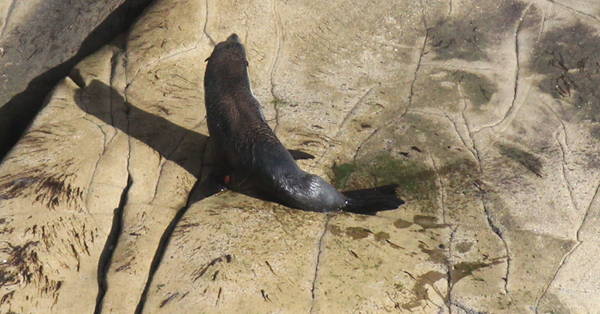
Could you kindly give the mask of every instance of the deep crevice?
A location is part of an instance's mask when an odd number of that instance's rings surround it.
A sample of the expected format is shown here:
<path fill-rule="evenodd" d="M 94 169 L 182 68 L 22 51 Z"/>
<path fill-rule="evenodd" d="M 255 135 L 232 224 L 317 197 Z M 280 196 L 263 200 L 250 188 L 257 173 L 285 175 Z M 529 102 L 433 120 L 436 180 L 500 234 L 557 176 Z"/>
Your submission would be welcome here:
<path fill-rule="evenodd" d="M 79 62 L 102 47 L 127 30 L 137 18 L 154 0 L 126 0 L 116 9 L 85 38 L 76 54 L 69 59 L 34 78 L 23 92 L 16 95 L 0 108 L 0 162 L 21 137 L 37 114 L 47 103 L 47 96 L 60 80 L 67 76 Z"/>
<path fill-rule="evenodd" d="M 143 312 L 147 297 L 147 295 L 155 274 L 163 258 L 171 239 L 171 237 L 177 225 L 192 204 L 211 195 L 210 194 L 206 194 L 201 191 L 199 191 L 202 186 L 206 184 L 202 179 L 203 173 L 206 167 L 202 167 L 197 176 L 198 179 L 190 191 L 187 198 L 185 205 L 179 209 L 163 233 L 160 239 L 154 256 L 149 268 L 148 275 L 144 288 L 137 305 L 134 313 L 138 314 Z M 205 143 L 202 155 L 202 164 L 205 163 L 207 152 L 207 146 Z"/>
<path fill-rule="evenodd" d="M 169 224 L 166 228 L 161 237 L 156 251 L 152 261 L 150 267 L 147 280 L 143 291 L 134 313 L 138 314 L 142 312 L 145 305 L 146 300 L 148 292 L 154 276 L 163 258 L 167 248 L 169 244 L 174 230 L 177 225 L 186 212 L 189 207 L 189 203 L 187 205 L 179 209 Z M 198 180 L 196 184 L 200 184 Z"/>
<path fill-rule="evenodd" d="M 128 175 L 126 186 L 122 192 L 118 207 L 114 209 L 112 225 L 103 249 L 100 255 L 97 274 L 98 286 L 98 293 L 94 313 L 97 314 L 101 313 L 103 300 L 107 290 L 107 281 L 106 277 L 112 258 L 114 251 L 119 239 L 122 229 L 122 222 L 124 207 L 127 203 L 127 196 L 133 181 L 132 180 L 131 175 Z"/>

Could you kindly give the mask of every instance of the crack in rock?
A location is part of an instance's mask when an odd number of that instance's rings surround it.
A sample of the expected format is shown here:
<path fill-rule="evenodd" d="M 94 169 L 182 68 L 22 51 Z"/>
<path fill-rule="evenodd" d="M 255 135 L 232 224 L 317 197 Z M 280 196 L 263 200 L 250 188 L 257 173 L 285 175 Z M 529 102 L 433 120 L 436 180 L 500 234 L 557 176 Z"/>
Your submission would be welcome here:
<path fill-rule="evenodd" d="M 283 29 L 281 23 L 281 18 L 277 10 L 276 4 L 276 0 L 272 0 L 272 14 L 273 14 L 276 26 L 275 29 L 276 30 L 277 44 L 275 52 L 275 57 L 270 70 L 270 91 L 273 98 L 273 107 L 275 114 L 275 125 L 273 129 L 274 133 L 276 133 L 278 129 L 279 125 L 279 115 L 280 117 L 278 102 L 279 104 L 278 98 L 275 92 L 274 74 L 279 61 L 284 38 L 283 37 Z"/>
<path fill-rule="evenodd" d="M 507 257 L 506 262 L 507 266 L 506 267 L 505 278 L 504 291 L 507 296 L 509 295 L 508 290 L 508 283 L 510 271 L 511 261 L 510 251 L 507 243 L 499 227 L 496 225 L 486 204 L 485 195 L 482 193 L 480 193 L 480 201 L 483 208 L 486 219 L 488 226 L 498 237 L 502 241 Z M 474 154 L 475 160 L 477 164 L 479 172 L 483 177 L 483 173 L 484 174 L 480 155 L 481 154 L 475 143 L 474 137 L 475 135 L 470 129 L 468 121 L 466 117 L 465 112 L 467 108 L 467 104 L 461 90 L 460 85 L 459 86 L 459 95 L 463 100 L 464 106 L 461 114 L 466 128 L 467 128 L 467 133 L 469 140 L 472 144 L 472 153 Z"/>
<path fill-rule="evenodd" d="M 532 4 L 531 2 L 523 11 L 518 21 L 514 35 L 515 47 L 515 63 L 514 80 L 513 95 L 510 106 L 502 118 L 497 122 L 474 131 L 474 133 L 478 133 L 486 129 L 494 128 L 499 125 L 504 123 L 508 118 L 510 116 L 514 115 L 517 111 L 517 103 L 516 101 L 519 94 L 520 63 L 519 52 L 519 34 L 528 11 Z"/>
<path fill-rule="evenodd" d="M 412 104 L 414 93 L 414 88 L 418 77 L 418 73 L 421 67 L 422 63 L 423 56 L 425 55 L 425 49 L 426 49 L 429 36 L 430 29 L 428 28 L 422 1 L 421 0 L 422 16 L 422 20 L 424 27 L 425 31 L 425 35 L 423 41 L 422 47 L 421 47 L 419 55 L 413 76 L 413 80 L 411 81 L 408 98 L 408 104 L 404 112 L 401 117 L 405 115 L 412 106 Z"/>
<path fill-rule="evenodd" d="M 117 246 L 122 227 L 122 223 L 124 208 L 127 203 L 129 189 L 132 185 L 132 179 L 130 174 L 128 172 L 127 183 L 121 194 L 121 197 L 117 208 L 114 208 L 112 224 L 106 240 L 105 245 L 100 255 L 97 274 L 98 287 L 98 291 L 94 313 L 95 314 L 100 314 L 102 311 L 103 300 L 108 288 L 107 275 L 111 262 L 115 247 Z"/>
<path fill-rule="evenodd" d="M 160 184 L 160 182 L 163 177 L 163 175 L 164 167 L 167 162 L 167 160 L 171 160 L 171 157 L 177 150 L 186 137 L 186 135 L 182 135 L 176 144 L 173 149 L 164 156 L 163 157 L 160 153 L 159 156 L 159 166 L 160 168 L 158 177 L 153 194 L 153 196 L 150 202 L 151 203 L 153 203 L 158 193 L 158 189 Z"/>
<path fill-rule="evenodd" d="M 559 273 L 572 255 L 581 245 L 583 242 L 581 239 L 581 231 L 588 217 L 591 210 L 592 206 L 597 200 L 599 196 L 600 192 L 600 181 L 588 206 L 580 224 L 576 232 L 576 238 L 577 244 L 573 246 L 573 248 L 563 256 L 553 276 L 549 282 L 545 286 L 542 292 L 536 301 L 535 308 L 535 314 L 539 313 L 539 307 L 541 302 L 546 295 L 553 282 L 555 281 Z"/>
<path fill-rule="evenodd" d="M 505 282 L 504 287 L 504 291 L 507 296 L 509 294 L 508 287 L 511 263 L 512 258 L 511 257 L 507 242 L 504 238 L 502 231 L 500 229 L 494 222 L 489 209 L 486 204 L 483 196 L 481 196 L 481 202 L 486 218 L 488 225 L 493 232 L 499 237 L 503 244 L 505 249 L 507 258 L 506 261 L 507 266 L 506 267 L 505 277 L 503 278 Z"/>
<path fill-rule="evenodd" d="M 457 302 L 454 302 L 450 304 L 464 311 L 465 313 L 470 314 L 483 314 L 487 313 L 487 312 L 475 310 L 475 309 L 468 308 L 468 307 Z"/>
<path fill-rule="evenodd" d="M 209 34 L 207 30 L 207 26 L 209 18 L 209 1 L 207 0 L 205 2 L 205 19 L 203 27 L 203 31 L 204 35 L 208 38 L 212 46 L 216 46 L 216 43 L 210 34 Z"/>
<path fill-rule="evenodd" d="M 82 118 L 89 122 L 100 130 L 103 136 L 103 144 L 102 151 L 100 152 L 96 161 L 94 164 L 94 168 L 90 177 L 86 191 L 86 207 L 88 207 L 87 204 L 89 204 L 89 192 L 92 184 L 97 172 L 100 162 L 105 154 L 107 146 L 113 140 L 114 136 L 108 139 L 106 133 L 99 124 L 96 123 L 89 119 L 87 115 Z M 88 211 L 89 213 L 89 208 Z"/>
<path fill-rule="evenodd" d="M 554 137 L 559 146 L 561 153 L 561 163 L 562 173 L 563 179 L 567 188 L 573 208 L 577 211 L 579 211 L 579 207 L 576 201 L 573 187 L 567 175 L 567 158 L 566 154 L 570 151 L 568 144 L 567 130 L 565 125 L 563 121 L 555 111 L 551 107 L 551 106 L 544 102 L 542 102 L 553 114 L 560 124 L 562 132 L 564 143 L 558 138 L 558 134 Z"/>
<path fill-rule="evenodd" d="M 545 26 L 547 17 L 547 13 L 548 9 L 552 4 L 553 3 L 549 2 L 548 3 L 544 9 L 543 12 L 541 19 L 540 26 L 536 40 L 536 44 L 539 43 L 545 30 Z"/>
<path fill-rule="evenodd" d="M 324 227 L 318 242 L 318 250 L 316 258 L 314 275 L 311 288 L 311 305 L 309 313 L 313 313 L 316 299 L 315 293 L 318 279 L 321 256 L 323 252 L 324 248 L 324 238 L 327 232 L 329 225 L 330 220 L 332 216 L 331 215 L 327 215 L 325 220 Z"/>
<path fill-rule="evenodd" d="M 546 0 L 549 2 L 556 5 L 571 11 L 575 13 L 592 19 L 597 22 L 600 22 L 600 18 L 596 16 L 586 13 L 566 5 L 566 4 L 553 0 Z"/>
<path fill-rule="evenodd" d="M 186 212 L 189 207 L 190 206 L 186 205 L 178 210 L 171 221 L 165 229 L 160 239 L 152 261 L 150 265 L 146 282 L 138 303 L 136 307 L 135 313 L 138 314 L 142 313 L 147 297 L 147 295 L 154 277 L 159 266 L 162 261 L 163 257 L 170 242 L 173 232 L 181 219 Z"/>
<path fill-rule="evenodd" d="M 359 99 L 353 106 L 349 112 L 345 115 L 334 137 L 333 136 L 334 140 L 337 140 L 342 131 L 350 117 L 354 115 L 356 112 L 359 106 L 364 103 L 365 98 L 372 92 L 375 87 L 370 87 Z"/>
<path fill-rule="evenodd" d="M 431 161 L 433 168 L 434 172 L 436 173 L 437 181 L 440 191 L 440 203 L 439 205 L 442 210 L 442 221 L 444 225 L 447 225 L 447 212 L 445 204 L 445 194 L 446 192 L 444 184 L 439 172 L 439 169 L 435 160 L 431 154 L 432 153 L 428 153 L 428 155 Z"/>
<path fill-rule="evenodd" d="M 349 112 L 345 115 L 342 121 L 339 125 L 338 130 L 332 138 L 333 142 L 339 142 L 338 137 L 339 138 L 341 134 L 343 129 L 346 125 L 351 116 L 353 116 L 358 108 L 364 101 L 364 100 L 372 91 L 376 87 L 371 87 L 365 92 L 353 106 Z M 330 144 L 320 156 L 318 161 L 315 163 L 320 164 L 325 156 L 328 154 L 332 146 Z"/>
<path fill-rule="evenodd" d="M 95 307 L 94 314 L 101 314 L 104 297 L 108 288 L 107 275 L 111 264 L 114 251 L 118 243 L 122 230 L 124 209 L 128 201 L 128 194 L 130 189 L 133 184 L 130 168 L 131 148 L 129 132 L 129 118 L 128 111 L 125 112 L 127 124 L 126 127 L 127 132 L 125 134 L 128 138 L 128 148 L 126 162 L 127 178 L 126 185 L 123 190 L 121 196 L 118 206 L 113 212 L 113 218 L 110 231 L 109 231 L 106 242 L 99 259 L 97 281 L 98 279 L 98 293 Z M 91 185 L 100 161 L 106 152 L 106 148 L 117 135 L 113 135 L 107 143 L 107 135 L 99 124 L 95 123 L 104 136 L 104 144 L 102 152 L 97 160 L 93 174 L 88 186 L 88 190 Z M 122 53 L 114 53 L 111 57 L 111 68 L 109 80 L 112 87 L 118 62 L 117 57 L 124 56 Z M 114 116 L 112 98 L 111 96 L 109 108 L 111 117 L 111 126 L 114 122 Z M 84 118 L 92 123 L 92 120 L 87 119 L 88 111 Z"/>
<path fill-rule="evenodd" d="M 471 142 L 471 145 L 468 145 L 466 141 L 460 132 L 459 133 L 457 122 L 451 118 L 448 114 L 445 114 L 445 118 L 449 120 L 449 121 L 453 126 L 453 128 L 458 137 L 465 148 L 466 149 L 470 152 L 474 160 L 475 159 L 476 159 L 475 153 Z M 470 132 L 469 128 L 467 124 L 463 112 L 463 120 L 465 120 L 463 123 L 468 132 Z"/>
<path fill-rule="evenodd" d="M 454 264 L 452 260 L 453 241 L 458 227 L 454 227 L 447 222 L 447 218 L 446 199 L 445 201 L 446 194 L 446 190 L 444 185 L 443 180 L 439 172 L 439 168 L 433 156 L 429 153 L 429 157 L 431 161 L 434 171 L 436 175 L 440 191 L 440 206 L 442 210 L 442 219 L 443 225 L 449 226 L 452 231 L 449 236 L 448 243 L 448 256 L 446 260 L 446 274 L 447 288 L 445 304 L 447 307 L 449 312 L 452 313 L 451 306 L 452 302 L 452 294 L 453 284 L 452 271 L 454 267 Z"/>
<path fill-rule="evenodd" d="M 371 134 L 364 139 L 357 147 L 353 156 L 353 162 L 356 162 L 356 159 L 360 151 L 365 143 L 366 143 L 374 136 L 379 132 L 381 128 L 375 128 L 371 133 Z"/>
<path fill-rule="evenodd" d="M 412 105 L 412 101 L 414 94 L 414 88 L 422 62 L 423 57 L 426 53 L 425 52 L 429 36 L 430 29 L 428 28 L 427 23 L 425 16 L 424 7 L 421 0 L 422 15 L 422 19 L 425 31 L 423 42 L 419 55 L 412 80 L 410 85 L 409 94 L 407 98 L 407 105 L 403 113 L 396 119 L 392 118 L 385 122 L 381 127 L 375 128 L 371 134 L 363 141 L 358 146 L 354 154 L 353 159 L 355 162 L 358 155 L 364 144 L 370 140 L 374 136 L 383 128 L 385 128 L 392 123 L 401 120 L 409 111 Z"/>
<path fill-rule="evenodd" d="M 156 59 L 149 61 L 138 68 L 131 78 L 131 80 L 127 80 L 128 86 L 132 84 L 142 70 L 147 70 L 151 66 L 160 62 L 174 58 L 180 55 L 188 53 L 198 48 L 198 42 L 191 47 L 185 47 L 180 49 L 176 49 L 166 55 L 160 57 Z"/>
<path fill-rule="evenodd" d="M 135 313 L 142 313 L 147 297 L 148 292 L 152 283 L 155 274 L 158 269 L 173 235 L 175 229 L 182 218 L 192 204 L 191 201 L 195 191 L 201 183 L 201 181 L 197 180 L 193 187 L 189 191 L 187 199 L 184 206 L 177 211 L 161 236 L 154 256 L 149 268 L 146 282 L 142 293 L 136 307 Z M 205 142 L 203 150 L 201 162 L 203 166 L 200 168 L 200 172 L 196 178 L 201 178 L 204 167 L 207 146 Z M 199 199 L 194 201 L 199 201 Z"/>

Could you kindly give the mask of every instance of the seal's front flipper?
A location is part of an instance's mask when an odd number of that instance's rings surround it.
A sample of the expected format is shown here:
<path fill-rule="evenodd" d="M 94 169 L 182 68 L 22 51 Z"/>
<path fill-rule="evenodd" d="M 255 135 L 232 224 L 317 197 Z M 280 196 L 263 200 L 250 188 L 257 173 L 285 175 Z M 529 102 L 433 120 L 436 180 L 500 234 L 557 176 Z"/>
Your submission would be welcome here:
<path fill-rule="evenodd" d="M 188 206 L 196 202 L 220 192 L 227 189 L 227 176 L 220 171 L 215 171 L 205 176 L 198 180 L 192 189 L 189 196 L 187 204 Z"/>
<path fill-rule="evenodd" d="M 348 199 L 347 204 L 343 211 L 367 215 L 375 215 L 377 211 L 395 210 L 405 202 L 398 198 L 395 193 L 396 185 L 387 185 L 384 186 L 368 189 L 349 191 L 343 193 Z"/>
<path fill-rule="evenodd" d="M 298 150 L 294 150 L 290 149 L 289 152 L 292 156 L 294 160 L 309 159 L 314 159 L 315 157 L 314 155 Z"/>

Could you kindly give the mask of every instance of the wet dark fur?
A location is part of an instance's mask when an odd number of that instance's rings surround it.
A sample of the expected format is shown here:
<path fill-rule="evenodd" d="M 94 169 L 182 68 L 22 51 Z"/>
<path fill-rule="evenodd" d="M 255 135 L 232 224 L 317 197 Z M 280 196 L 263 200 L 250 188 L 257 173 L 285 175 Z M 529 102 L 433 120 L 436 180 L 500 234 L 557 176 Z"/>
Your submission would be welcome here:
<path fill-rule="evenodd" d="M 218 158 L 225 166 L 219 175 L 231 178 L 230 187 L 234 190 L 248 191 L 268 199 L 274 200 L 291 207 L 312 211 L 332 211 L 345 209 L 349 211 L 362 212 L 365 207 L 371 206 L 387 209 L 397 208 L 402 202 L 394 197 L 376 197 L 369 200 L 360 200 L 348 197 L 339 192 L 331 185 L 319 177 L 305 172 L 298 167 L 293 157 L 278 139 L 266 122 L 259 103 L 251 91 L 247 68 L 248 64 L 244 48 L 236 34 L 232 34 L 227 40 L 216 45 L 208 61 L 204 78 L 205 100 L 209 132 Z"/>

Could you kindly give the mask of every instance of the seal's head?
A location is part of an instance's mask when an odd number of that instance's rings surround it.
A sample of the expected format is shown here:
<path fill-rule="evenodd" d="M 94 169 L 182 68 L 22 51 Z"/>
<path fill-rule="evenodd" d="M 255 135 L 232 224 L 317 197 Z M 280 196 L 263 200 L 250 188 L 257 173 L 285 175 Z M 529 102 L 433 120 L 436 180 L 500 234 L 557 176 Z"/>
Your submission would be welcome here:
<path fill-rule="evenodd" d="M 218 77 L 226 79 L 245 78 L 247 77 L 247 69 L 248 63 L 244 46 L 241 44 L 238 34 L 233 33 L 224 41 L 217 44 L 212 53 L 206 60 L 208 63 L 207 68 L 207 72 L 214 73 L 218 73 Z"/>

